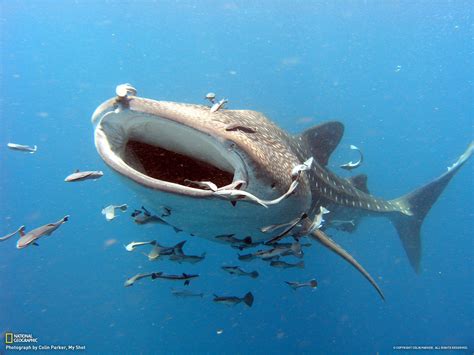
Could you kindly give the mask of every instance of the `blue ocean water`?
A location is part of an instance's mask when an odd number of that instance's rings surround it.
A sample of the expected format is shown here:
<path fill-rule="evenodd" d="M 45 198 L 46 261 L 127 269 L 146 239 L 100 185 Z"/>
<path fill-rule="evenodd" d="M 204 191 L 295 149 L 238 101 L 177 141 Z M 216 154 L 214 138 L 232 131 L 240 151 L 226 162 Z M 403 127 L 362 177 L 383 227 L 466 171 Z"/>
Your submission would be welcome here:
<path fill-rule="evenodd" d="M 388 198 L 399 196 L 437 177 L 461 154 L 473 138 L 474 97 L 473 10 L 472 1 L 412 2 L 220 1 L 0 1 L 0 199 L 1 237 L 25 223 L 28 230 L 70 214 L 70 221 L 50 237 L 40 240 L 40 246 L 17 250 L 13 239 L 0 243 L 0 332 L 31 333 L 44 345 L 85 345 L 87 353 L 307 353 L 336 354 L 401 353 L 399 345 L 448 345 L 468 347 L 456 353 L 472 353 L 474 348 L 473 217 L 473 162 L 469 162 L 456 176 L 428 215 L 422 228 L 423 244 L 422 273 L 413 273 L 393 227 L 386 219 L 366 219 L 355 234 L 338 233 L 333 236 L 376 278 L 387 298 L 383 303 L 367 282 L 343 260 L 315 243 L 305 254 L 305 270 L 275 270 L 262 263 L 251 264 L 261 273 L 258 279 L 230 277 L 219 268 L 236 260 L 235 250 L 206 240 L 190 239 L 185 249 L 192 254 L 208 253 L 204 262 L 186 267 L 168 262 L 151 263 L 140 253 L 127 253 L 122 245 L 134 240 L 158 239 L 168 246 L 187 237 L 163 226 L 141 227 L 134 224 L 127 214 L 107 223 L 100 212 L 105 205 L 125 203 L 138 208 L 142 203 L 104 164 L 95 150 L 90 116 L 99 104 L 114 95 L 116 84 L 131 82 L 143 98 L 205 104 L 202 97 L 210 90 L 230 99 L 228 108 L 259 110 L 289 132 L 296 133 L 326 120 L 339 119 L 346 127 L 345 135 L 329 165 L 343 176 L 349 175 L 336 167 L 353 157 L 348 145 L 355 144 L 363 150 L 366 159 L 359 171 L 368 174 L 371 193 Z M 171 273 L 196 272 L 201 276 L 189 289 L 207 293 L 203 299 L 178 299 L 169 292 L 173 285 L 163 282 L 142 282 L 125 289 L 122 282 L 138 272 L 159 270 Z M 251 289 L 256 299 L 251 309 L 241 305 L 231 308 L 212 303 L 212 293 L 241 296 Z M 65 184 L 64 177 L 77 169 L 105 170 L 106 175 L 97 182 Z M 317 291 L 302 289 L 295 292 L 285 285 L 284 280 L 306 280 L 314 277 L 320 282 Z M 24 154 L 6 149 L 7 142 L 38 145 L 37 154 Z"/>

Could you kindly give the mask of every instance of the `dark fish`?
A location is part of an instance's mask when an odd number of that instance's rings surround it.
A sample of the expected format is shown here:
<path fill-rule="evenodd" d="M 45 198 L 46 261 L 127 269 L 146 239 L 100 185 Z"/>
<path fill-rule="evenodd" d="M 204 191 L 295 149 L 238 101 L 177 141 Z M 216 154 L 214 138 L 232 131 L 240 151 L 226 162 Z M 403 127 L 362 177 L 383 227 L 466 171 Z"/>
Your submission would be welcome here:
<path fill-rule="evenodd" d="M 285 268 L 283 269 L 292 268 L 299 268 L 303 269 L 305 266 L 304 260 L 294 264 L 288 263 L 284 261 L 272 261 L 270 264 L 270 266 L 278 268 Z"/>
<path fill-rule="evenodd" d="M 247 254 L 241 255 L 242 254 L 237 254 L 240 261 L 243 261 L 248 262 L 253 260 L 257 258 L 253 253 L 249 253 L 251 254 Z"/>
<path fill-rule="evenodd" d="M 176 262 L 181 263 L 185 262 L 193 264 L 200 262 L 205 259 L 206 254 L 205 252 L 200 255 L 192 255 L 178 254 L 174 254 L 169 257 L 170 260 Z"/>
<path fill-rule="evenodd" d="M 295 290 L 302 287 L 310 287 L 314 289 L 317 288 L 317 281 L 314 279 L 310 280 L 310 281 L 302 283 L 298 282 L 292 282 L 284 281 L 294 290 Z"/>
<path fill-rule="evenodd" d="M 134 218 L 142 213 L 142 212 L 143 211 L 139 210 L 136 209 L 132 212 L 131 217 Z"/>
<path fill-rule="evenodd" d="M 278 246 L 268 250 L 260 250 L 255 253 L 255 256 L 264 259 L 269 259 L 278 256 L 287 256 L 291 255 L 300 258 L 304 257 L 303 256 L 303 252 L 301 248 L 301 244 L 298 242 L 293 242 L 290 247 L 286 247 Z"/>
<path fill-rule="evenodd" d="M 274 247 L 283 248 L 291 248 L 291 247 L 293 244 L 294 243 L 282 242 L 278 242 L 271 245 Z M 310 243 L 301 243 L 300 241 L 300 246 L 303 247 L 310 247 L 313 245 Z"/>
<path fill-rule="evenodd" d="M 181 255 L 183 254 L 182 248 L 186 241 L 182 241 L 171 247 L 166 247 L 161 245 L 157 242 L 153 243 L 153 248 L 147 256 L 149 260 L 150 261 L 154 261 L 162 257 L 169 257 L 176 254 Z"/>
<path fill-rule="evenodd" d="M 257 271 L 248 272 L 244 270 L 237 266 L 223 266 L 222 269 L 230 274 L 240 276 L 248 276 L 252 278 L 257 278 L 259 275 Z"/>
<path fill-rule="evenodd" d="M 235 238 L 233 234 L 230 234 L 226 235 L 219 235 L 214 238 L 222 242 L 228 243 L 232 246 L 230 247 L 241 250 L 249 248 L 253 248 L 261 243 L 254 243 L 251 236 L 247 236 L 241 239 L 237 238 Z"/>
<path fill-rule="evenodd" d="M 142 206 L 143 213 L 142 215 L 142 211 L 138 210 L 134 211 L 131 216 L 134 218 L 134 222 L 140 225 L 143 225 L 151 223 L 155 223 L 164 225 L 172 227 L 176 233 L 180 232 L 181 230 L 159 217 L 150 213 L 146 208 Z M 165 213 L 161 216 L 165 217 L 170 215 L 170 211 L 169 209 L 165 209 Z"/>
<path fill-rule="evenodd" d="M 162 272 L 156 272 L 151 274 L 151 278 L 154 280 L 158 278 L 163 279 L 177 281 L 185 280 L 184 285 L 189 285 L 191 279 L 193 279 L 199 277 L 199 275 L 197 274 L 188 274 L 184 273 L 180 275 L 165 274 Z"/>
<path fill-rule="evenodd" d="M 30 244 L 37 245 L 36 241 L 43 236 L 49 236 L 55 231 L 64 223 L 69 220 L 69 216 L 67 215 L 60 220 L 56 222 L 45 225 L 37 228 L 25 234 L 24 232 L 24 228 L 20 228 L 19 232 L 20 238 L 17 242 L 17 248 L 20 249 L 24 248 L 30 245 Z"/>
<path fill-rule="evenodd" d="M 254 298 L 251 292 L 248 292 L 245 296 L 241 298 L 233 296 L 227 297 L 221 297 L 214 294 L 214 298 L 213 300 L 214 302 L 224 304 L 230 306 L 234 306 L 239 303 L 243 302 L 249 307 L 251 307 L 253 303 L 254 299 Z"/>
<path fill-rule="evenodd" d="M 172 290 L 172 294 L 177 297 L 187 298 L 191 298 L 198 297 L 202 298 L 205 295 L 202 293 L 194 293 L 190 291 L 186 290 Z"/>

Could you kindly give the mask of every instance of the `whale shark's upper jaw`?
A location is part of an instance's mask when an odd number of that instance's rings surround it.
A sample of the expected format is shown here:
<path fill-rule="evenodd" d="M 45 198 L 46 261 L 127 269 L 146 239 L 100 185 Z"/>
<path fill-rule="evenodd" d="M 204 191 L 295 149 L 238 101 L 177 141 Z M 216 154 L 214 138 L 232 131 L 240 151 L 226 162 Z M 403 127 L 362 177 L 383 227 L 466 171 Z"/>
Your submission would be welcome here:
<path fill-rule="evenodd" d="M 92 122 L 96 125 L 95 134 L 95 142 L 98 152 L 107 165 L 123 176 L 145 187 L 177 194 L 196 196 L 210 196 L 212 192 L 191 183 L 191 181 L 209 181 L 220 187 L 228 185 L 237 180 L 248 182 L 245 153 L 241 151 L 235 143 L 217 134 L 205 119 L 200 120 L 199 113 L 208 113 L 209 108 L 204 106 L 179 104 L 171 102 L 161 102 L 131 97 L 124 100 L 110 99 L 97 108 L 92 117 Z"/>

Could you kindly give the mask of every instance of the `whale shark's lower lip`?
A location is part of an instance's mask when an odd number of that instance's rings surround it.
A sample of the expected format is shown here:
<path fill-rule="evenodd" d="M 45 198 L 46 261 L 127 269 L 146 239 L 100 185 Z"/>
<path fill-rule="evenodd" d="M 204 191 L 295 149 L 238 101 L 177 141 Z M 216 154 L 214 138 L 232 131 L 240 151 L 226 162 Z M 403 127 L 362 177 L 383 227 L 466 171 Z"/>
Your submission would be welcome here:
<path fill-rule="evenodd" d="M 209 181 L 219 186 L 227 186 L 237 179 L 246 181 L 243 163 L 238 154 L 230 148 L 231 144 L 219 138 L 167 118 L 156 115 L 134 111 L 128 109 L 114 110 L 109 109 L 103 112 L 95 132 L 95 142 L 100 155 L 108 165 L 122 175 L 141 185 L 151 188 L 176 193 L 195 195 L 210 195 L 211 191 L 191 186 L 189 181 Z"/>

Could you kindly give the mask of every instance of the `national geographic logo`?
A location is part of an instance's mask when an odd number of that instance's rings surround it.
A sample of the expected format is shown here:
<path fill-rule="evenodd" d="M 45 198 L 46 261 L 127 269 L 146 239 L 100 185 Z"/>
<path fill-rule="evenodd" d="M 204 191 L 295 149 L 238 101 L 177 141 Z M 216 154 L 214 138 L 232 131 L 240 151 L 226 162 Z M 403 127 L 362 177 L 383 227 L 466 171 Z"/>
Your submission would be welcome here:
<path fill-rule="evenodd" d="M 20 333 L 6 332 L 5 335 L 5 344 L 22 343 L 37 343 L 39 339 L 35 337 L 31 334 L 24 333 Z"/>
<path fill-rule="evenodd" d="M 39 344 L 38 338 L 33 336 L 33 334 L 29 333 L 15 333 L 10 331 L 4 333 L 4 340 L 5 344 L 4 349 L 7 351 L 54 351 L 69 352 L 86 351 L 86 345 L 70 344 Z M 3 354 L 2 350 L 0 347 L 0 354 Z M 0 338 L 3 337 L 1 334 Z"/>

